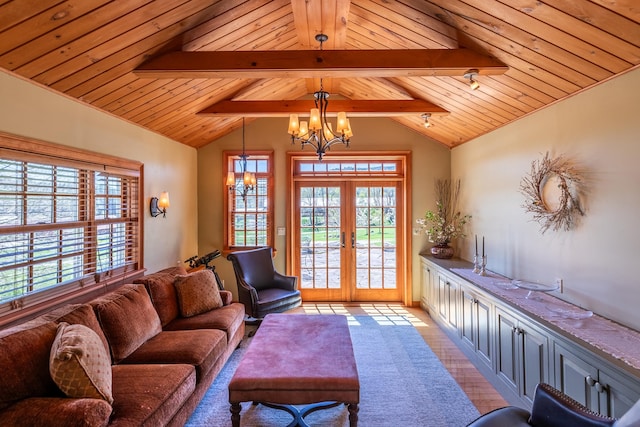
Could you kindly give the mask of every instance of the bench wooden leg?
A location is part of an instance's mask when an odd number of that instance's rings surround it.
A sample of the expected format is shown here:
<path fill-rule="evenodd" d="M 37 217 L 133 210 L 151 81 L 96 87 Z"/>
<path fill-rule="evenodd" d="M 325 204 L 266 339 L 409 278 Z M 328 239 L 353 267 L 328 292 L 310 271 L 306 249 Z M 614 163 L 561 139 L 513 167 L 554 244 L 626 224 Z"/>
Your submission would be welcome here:
<path fill-rule="evenodd" d="M 349 417 L 350 427 L 357 427 L 359 409 L 358 404 L 349 404 L 348 407 Z"/>
<path fill-rule="evenodd" d="M 242 408 L 240 403 L 232 403 L 230 409 L 232 426 L 235 427 L 240 427 L 240 413 Z"/>

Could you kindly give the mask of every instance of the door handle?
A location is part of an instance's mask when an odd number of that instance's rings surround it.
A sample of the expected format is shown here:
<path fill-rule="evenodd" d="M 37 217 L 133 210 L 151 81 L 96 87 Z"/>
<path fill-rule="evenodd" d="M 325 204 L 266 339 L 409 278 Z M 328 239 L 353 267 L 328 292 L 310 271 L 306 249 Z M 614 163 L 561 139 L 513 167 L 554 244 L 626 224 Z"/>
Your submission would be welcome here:
<path fill-rule="evenodd" d="M 354 248 L 355 248 L 355 232 L 351 232 L 351 247 Z"/>
<path fill-rule="evenodd" d="M 345 232 L 342 232 L 341 239 L 341 247 L 344 248 L 345 248 Z"/>

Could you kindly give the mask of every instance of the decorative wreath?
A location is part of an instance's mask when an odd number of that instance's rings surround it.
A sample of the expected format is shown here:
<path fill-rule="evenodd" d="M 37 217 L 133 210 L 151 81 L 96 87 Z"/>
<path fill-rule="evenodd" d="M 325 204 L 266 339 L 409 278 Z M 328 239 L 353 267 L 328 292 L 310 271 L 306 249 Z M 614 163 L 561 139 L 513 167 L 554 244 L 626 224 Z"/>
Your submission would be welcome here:
<path fill-rule="evenodd" d="M 523 207 L 525 211 L 533 214 L 533 219 L 541 224 L 541 231 L 543 235 L 550 227 L 555 231 L 560 229 L 569 230 L 576 224 L 578 214 L 583 217 L 584 211 L 580 203 L 580 196 L 579 191 L 582 180 L 579 174 L 569 161 L 560 156 L 552 159 L 547 152 L 542 160 L 533 160 L 530 173 L 521 180 L 520 191 L 525 197 L 525 203 Z M 558 201 L 558 207 L 553 209 L 544 201 L 543 190 L 548 181 L 556 177 L 561 194 Z"/>

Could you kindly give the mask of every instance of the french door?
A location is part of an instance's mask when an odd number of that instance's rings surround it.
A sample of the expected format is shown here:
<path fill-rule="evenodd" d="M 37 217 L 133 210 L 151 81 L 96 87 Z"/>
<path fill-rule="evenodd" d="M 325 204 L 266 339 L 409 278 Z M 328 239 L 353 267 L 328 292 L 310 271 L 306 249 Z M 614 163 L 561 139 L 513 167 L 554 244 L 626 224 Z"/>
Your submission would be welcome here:
<path fill-rule="evenodd" d="M 373 301 L 401 301 L 403 296 L 405 239 L 402 232 L 404 223 L 402 181 L 381 176 L 361 178 L 342 173 L 339 177 L 325 176 L 321 178 L 312 176 L 296 179 L 294 185 L 292 225 L 294 231 L 293 258 L 293 274 L 297 275 L 302 296 L 304 301 L 352 301 L 356 302 Z"/>

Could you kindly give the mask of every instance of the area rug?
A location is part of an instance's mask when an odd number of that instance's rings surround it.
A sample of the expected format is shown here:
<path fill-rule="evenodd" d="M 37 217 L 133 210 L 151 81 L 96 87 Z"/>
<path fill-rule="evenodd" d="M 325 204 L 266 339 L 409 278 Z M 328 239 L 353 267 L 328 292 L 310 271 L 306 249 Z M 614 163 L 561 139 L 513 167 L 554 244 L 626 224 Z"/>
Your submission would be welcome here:
<path fill-rule="evenodd" d="M 480 414 L 413 326 L 407 322 L 382 319 L 370 316 L 349 316 L 349 324 L 360 381 L 361 393 L 358 425 L 362 427 L 424 427 L 446 427 L 465 426 Z M 249 342 L 245 339 L 233 354 L 206 394 L 186 425 L 190 427 L 231 426 L 227 386 Z M 241 427 L 267 427 L 286 426 L 294 419 L 286 412 L 247 402 L 242 404 Z M 347 407 L 340 405 L 336 407 L 309 414 L 305 419 L 310 426 L 327 427 L 349 426 Z"/>

